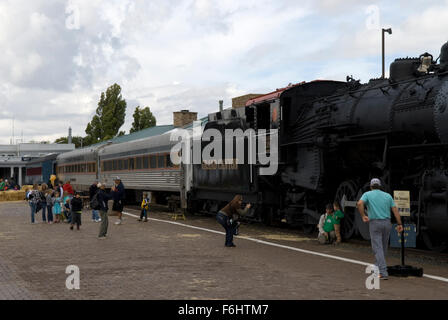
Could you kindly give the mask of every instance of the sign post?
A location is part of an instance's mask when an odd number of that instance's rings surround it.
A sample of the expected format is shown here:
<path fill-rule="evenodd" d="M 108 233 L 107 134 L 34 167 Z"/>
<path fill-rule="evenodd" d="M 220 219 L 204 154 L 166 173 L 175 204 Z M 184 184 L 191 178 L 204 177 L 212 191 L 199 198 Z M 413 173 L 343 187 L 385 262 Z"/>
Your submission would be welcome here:
<path fill-rule="evenodd" d="M 405 224 L 405 220 L 410 216 L 410 191 L 394 191 L 394 200 L 399 213 L 402 218 L 403 228 L 403 232 L 399 233 L 395 230 L 398 225 L 394 224 L 392 230 L 390 240 L 391 247 L 401 247 L 401 265 L 399 265 L 388 267 L 388 272 L 390 276 L 406 277 L 410 276 L 423 277 L 423 269 L 410 266 L 405 264 L 405 247 L 416 247 L 416 228 L 415 224 Z"/>

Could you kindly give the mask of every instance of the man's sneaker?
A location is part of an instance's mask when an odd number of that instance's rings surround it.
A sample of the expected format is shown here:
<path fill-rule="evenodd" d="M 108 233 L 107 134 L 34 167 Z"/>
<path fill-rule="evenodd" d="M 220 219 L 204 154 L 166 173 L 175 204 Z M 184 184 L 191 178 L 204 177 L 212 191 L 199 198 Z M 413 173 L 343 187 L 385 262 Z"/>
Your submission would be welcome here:
<path fill-rule="evenodd" d="M 106 239 L 106 236 L 101 236 L 103 237 L 98 237 L 99 240 L 103 240 Z"/>
<path fill-rule="evenodd" d="M 119 220 L 114 224 L 116 225 L 120 225 L 123 223 L 121 222 L 123 221 Z"/>
<path fill-rule="evenodd" d="M 378 277 L 380 278 L 378 279 L 384 280 L 388 280 L 388 276 L 385 276 L 380 274 Z"/>
<path fill-rule="evenodd" d="M 99 219 L 96 220 L 96 222 L 101 222 L 102 221 L 100 217 Z"/>

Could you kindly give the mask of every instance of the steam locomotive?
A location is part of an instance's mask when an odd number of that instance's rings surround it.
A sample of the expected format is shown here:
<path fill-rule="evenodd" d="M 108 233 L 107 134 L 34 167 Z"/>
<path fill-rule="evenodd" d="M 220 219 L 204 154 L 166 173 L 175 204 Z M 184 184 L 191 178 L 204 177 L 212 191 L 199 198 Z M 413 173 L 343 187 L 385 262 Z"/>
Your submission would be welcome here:
<path fill-rule="evenodd" d="M 369 240 L 367 225 L 362 222 L 356 208 L 356 203 L 364 192 L 369 189 L 368 183 L 373 176 L 380 178 L 386 191 L 409 190 L 411 197 L 411 221 L 417 225 L 418 235 L 431 250 L 446 250 L 448 239 L 448 42 L 442 47 L 440 57 L 436 60 L 427 52 L 416 58 L 397 59 L 390 65 L 390 79 L 373 79 L 364 85 L 348 76 L 346 82 L 332 81 L 317 81 L 296 84 L 248 101 L 245 108 L 221 111 L 210 115 L 204 130 L 217 129 L 224 135 L 226 129 L 253 129 L 257 134 L 263 130 L 278 129 L 278 169 L 276 175 L 266 176 L 259 174 L 263 166 L 259 163 L 239 165 L 235 168 L 224 167 L 213 170 L 203 164 L 193 164 L 191 168 L 184 168 L 184 172 L 190 172 L 184 178 L 189 208 L 193 211 L 215 212 L 236 193 L 242 194 L 245 202 L 250 202 L 254 204 L 249 217 L 270 223 L 281 220 L 293 225 L 302 225 L 306 231 L 311 231 L 317 223 L 326 203 L 336 201 L 340 202 L 345 212 L 341 227 L 343 237 L 347 239 L 357 234 Z M 207 143 L 202 142 L 202 151 L 207 147 Z M 246 158 L 249 150 L 246 140 Z"/>

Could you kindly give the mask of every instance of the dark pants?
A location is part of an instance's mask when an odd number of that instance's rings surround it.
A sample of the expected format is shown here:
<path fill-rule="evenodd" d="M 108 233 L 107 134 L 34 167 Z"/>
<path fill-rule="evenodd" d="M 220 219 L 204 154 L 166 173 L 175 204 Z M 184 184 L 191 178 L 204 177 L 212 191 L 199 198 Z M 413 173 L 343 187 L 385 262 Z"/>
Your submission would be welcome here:
<path fill-rule="evenodd" d="M 142 209 L 141 212 L 140 219 L 144 219 L 143 218 L 147 219 L 147 211 L 146 209 Z"/>
<path fill-rule="evenodd" d="M 73 225 L 77 224 L 78 229 L 81 224 L 81 213 L 79 212 L 72 212 L 71 215 L 72 219 L 71 224 Z"/>
<path fill-rule="evenodd" d="M 108 212 L 106 211 L 100 210 L 100 215 L 102 220 L 101 223 L 100 228 L 99 237 L 103 237 L 107 235 L 108 225 Z"/>
<path fill-rule="evenodd" d="M 41 202 L 40 204 L 42 208 L 41 211 L 42 209 L 42 221 L 45 222 L 47 221 L 46 214 L 47 205 L 46 202 Z"/>
<path fill-rule="evenodd" d="M 52 206 L 51 205 L 47 205 L 47 217 L 48 222 L 53 222 Z"/>
<path fill-rule="evenodd" d="M 226 232 L 226 236 L 225 245 L 229 246 L 233 244 L 233 238 L 235 230 L 235 228 L 230 222 L 230 218 L 226 215 L 224 213 L 218 212 L 217 216 L 216 217 L 218 222 L 222 225 Z"/>

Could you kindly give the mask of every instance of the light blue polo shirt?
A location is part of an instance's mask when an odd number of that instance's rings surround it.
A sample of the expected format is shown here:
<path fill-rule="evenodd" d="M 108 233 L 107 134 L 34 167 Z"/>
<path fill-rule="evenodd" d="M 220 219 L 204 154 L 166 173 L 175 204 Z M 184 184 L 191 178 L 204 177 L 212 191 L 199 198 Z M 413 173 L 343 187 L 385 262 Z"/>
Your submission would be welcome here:
<path fill-rule="evenodd" d="M 378 219 L 390 219 L 391 215 L 391 208 L 396 206 L 396 205 L 391 195 L 387 193 L 380 190 L 376 189 L 363 194 L 360 200 L 362 200 L 367 207 L 368 211 L 368 215 L 369 219 L 373 220 Z"/>

